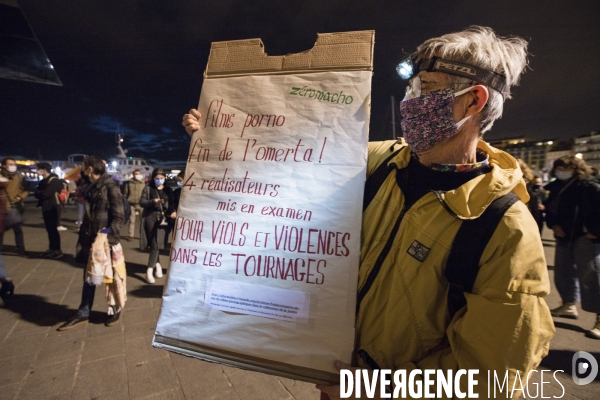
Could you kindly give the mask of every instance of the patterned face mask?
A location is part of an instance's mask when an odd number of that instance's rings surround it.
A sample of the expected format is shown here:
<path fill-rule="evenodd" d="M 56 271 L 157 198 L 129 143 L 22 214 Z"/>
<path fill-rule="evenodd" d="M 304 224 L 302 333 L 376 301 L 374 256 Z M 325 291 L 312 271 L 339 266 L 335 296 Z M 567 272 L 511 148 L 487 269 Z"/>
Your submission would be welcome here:
<path fill-rule="evenodd" d="M 454 122 L 453 115 L 453 110 L 454 98 L 469 91 L 473 87 L 470 87 L 455 93 L 449 88 L 433 91 L 418 97 L 404 99 L 400 104 L 400 110 L 402 117 L 401 125 L 405 140 L 417 154 L 418 153 L 428 150 L 436 144 L 455 135 L 461 127 L 471 116 L 466 117 L 457 123 Z"/>

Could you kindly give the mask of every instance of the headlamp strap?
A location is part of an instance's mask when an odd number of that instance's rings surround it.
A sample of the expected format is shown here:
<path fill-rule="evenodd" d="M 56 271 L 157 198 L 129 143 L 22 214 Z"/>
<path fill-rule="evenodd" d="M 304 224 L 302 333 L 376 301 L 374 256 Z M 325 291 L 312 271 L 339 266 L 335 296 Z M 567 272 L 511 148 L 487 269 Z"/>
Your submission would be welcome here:
<path fill-rule="evenodd" d="M 433 57 L 434 58 L 423 59 L 419 61 L 416 73 L 421 70 L 432 71 L 437 71 L 472 79 L 472 80 L 489 86 L 498 91 L 504 96 L 507 94 L 506 78 L 502 75 L 492 71 L 477 67 L 472 65 L 459 62 L 442 59 L 443 58 Z"/>

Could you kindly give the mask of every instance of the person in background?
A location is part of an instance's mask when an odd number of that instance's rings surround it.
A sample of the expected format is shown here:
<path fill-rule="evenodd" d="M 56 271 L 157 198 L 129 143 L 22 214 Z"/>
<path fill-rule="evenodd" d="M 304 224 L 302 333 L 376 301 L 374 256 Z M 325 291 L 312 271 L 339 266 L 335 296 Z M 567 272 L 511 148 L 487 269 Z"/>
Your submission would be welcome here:
<path fill-rule="evenodd" d="M 15 288 L 11 278 L 9 276 L 5 266 L 3 257 L 0 253 L 0 281 L 1 285 L 0 292 L 0 296 L 5 302 L 9 296 L 13 296 Z M 4 234 L 4 229 L 6 218 L 6 208 L 9 201 L 6 190 L 6 188 L 10 180 L 4 176 L 0 175 L 0 235 Z"/>
<path fill-rule="evenodd" d="M 544 203 L 546 199 L 546 194 L 543 188 L 543 183 L 542 178 L 538 175 L 534 175 L 533 181 L 528 184 L 528 192 L 530 196 L 530 200 L 528 204 L 528 207 L 538 225 L 539 231 L 541 236 L 543 230 L 544 224 L 544 213 L 545 207 Z"/>
<path fill-rule="evenodd" d="M 178 208 L 182 189 L 183 185 L 183 180 L 185 172 L 181 171 L 176 177 L 177 187 L 173 192 L 173 198 L 172 205 L 170 208 L 170 212 L 169 217 L 167 221 L 169 225 L 169 233 L 174 232 L 174 228 L 176 221 Z M 165 248 L 168 248 L 167 237 L 165 234 Z"/>
<path fill-rule="evenodd" d="M 540 190 L 541 189 L 541 178 L 537 177 L 539 179 L 540 183 L 535 185 L 536 177 L 527 164 L 521 159 L 517 159 L 520 168 L 523 174 L 523 178 L 526 184 L 527 191 L 530 197 L 530 199 L 527 205 L 538 226 L 541 235 L 544 220 L 543 215 L 543 211 L 544 207 L 543 202 L 545 198 Z"/>
<path fill-rule="evenodd" d="M 177 187 L 178 188 L 173 191 L 173 206 L 170 208 L 173 210 L 171 214 L 171 218 L 175 219 L 177 215 L 177 212 L 180 200 L 181 192 L 182 190 L 185 171 L 181 171 L 177 176 L 176 180 L 177 182 Z"/>
<path fill-rule="evenodd" d="M 63 257 L 61 249 L 61 240 L 60 235 L 57 229 L 58 225 L 59 211 L 60 204 L 59 195 L 63 187 L 61 181 L 56 174 L 51 172 L 52 168 L 51 164 L 43 162 L 37 164 L 37 171 L 43 178 L 40 182 L 34 194 L 38 201 L 38 207 L 42 207 L 42 214 L 45 226 L 48 234 L 49 242 L 49 249 L 41 255 L 48 258 L 59 259 Z"/>
<path fill-rule="evenodd" d="M 85 191 L 89 182 L 88 182 L 81 176 L 76 182 L 76 191 L 75 193 L 77 205 L 77 219 L 76 224 L 78 227 L 78 231 L 81 224 L 82 224 L 85 210 Z"/>
<path fill-rule="evenodd" d="M 131 215 L 129 221 L 129 235 L 127 239 L 130 242 L 134 237 L 136 222 L 136 215 L 141 215 L 143 209 L 140 205 L 140 200 L 142 192 L 145 186 L 144 177 L 137 168 L 133 173 L 132 177 L 125 186 L 124 194 L 131 207 Z"/>
<path fill-rule="evenodd" d="M 96 156 L 89 156 L 83 161 L 82 174 L 89 179 L 89 186 L 85 191 L 86 202 L 89 210 L 85 215 L 79 233 L 81 245 L 91 248 L 101 232 L 106 233 L 113 267 L 112 282 L 107 285 L 107 298 L 109 304 L 105 326 L 111 326 L 118 323 L 126 297 L 126 291 L 125 287 L 126 275 L 122 248 L 120 242 L 120 233 L 124 220 L 124 211 L 121 191 L 117 183 L 107 174 L 104 161 Z M 70 318 L 57 329 L 60 331 L 69 330 L 80 324 L 87 323 L 94 301 L 96 284 L 89 282 L 87 278 L 92 258 L 90 257 L 88 268 L 84 270 L 84 279 L 80 306 L 76 314 Z M 120 262 L 120 269 L 115 268 L 117 257 Z"/>
<path fill-rule="evenodd" d="M 173 193 L 171 188 L 165 184 L 165 180 L 166 174 L 162 168 L 155 168 L 152 173 L 151 180 L 148 185 L 144 188 L 140 200 L 140 204 L 143 208 L 144 228 L 147 239 L 150 246 L 150 251 L 147 268 L 147 281 L 150 285 L 155 282 L 154 277 L 158 278 L 162 278 L 163 274 L 162 267 L 159 261 L 158 230 L 159 226 L 167 224 L 166 217 L 172 214 L 171 208 Z"/>
<path fill-rule="evenodd" d="M 600 340 L 600 184 L 590 176 L 590 170 L 584 161 L 574 156 L 563 156 L 555 161 L 550 174 L 557 179 L 543 187 L 550 192 L 546 204 L 546 222 L 548 227 L 553 230 L 556 241 L 554 276 L 556 286 L 563 303 L 560 307 L 551 310 L 552 316 L 576 319 L 578 315 L 576 304 L 581 299 L 581 309 L 596 314 L 596 324 L 586 333 L 590 337 Z"/>
<path fill-rule="evenodd" d="M 64 209 L 68 201 L 69 192 L 68 187 L 68 182 L 61 178 L 60 180 L 62 187 L 66 192 L 67 197 L 64 202 L 60 202 L 60 206 L 58 208 L 58 213 L 57 230 L 60 231 L 65 231 L 68 229 L 63 225 L 62 224 L 62 217 Z"/>
<path fill-rule="evenodd" d="M 13 229 L 15 236 L 16 247 L 18 254 L 22 257 L 29 257 L 25 249 L 23 229 L 22 228 L 24 209 L 24 200 L 29 194 L 29 183 L 18 173 L 17 168 L 16 160 L 12 158 L 8 157 L 2 160 L 2 165 L 0 175 L 7 180 L 4 190 L 6 194 L 6 202 L 4 210 L 6 210 L 5 223 L 4 230 Z M 2 251 L 4 234 L 0 234 L 0 252 Z"/>

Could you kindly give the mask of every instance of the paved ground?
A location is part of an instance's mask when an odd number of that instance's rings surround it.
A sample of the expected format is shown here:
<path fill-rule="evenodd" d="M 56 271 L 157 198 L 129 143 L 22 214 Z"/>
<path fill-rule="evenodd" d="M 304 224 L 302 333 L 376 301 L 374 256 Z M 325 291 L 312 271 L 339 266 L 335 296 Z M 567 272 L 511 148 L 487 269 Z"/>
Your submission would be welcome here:
<path fill-rule="evenodd" d="M 221 366 L 156 349 L 150 345 L 160 307 L 164 278 L 160 279 L 153 285 L 146 285 L 144 279 L 147 254 L 137 250 L 134 242 L 123 242 L 127 259 L 129 300 L 121 322 L 112 328 L 104 327 L 105 303 L 102 294 L 103 290 L 98 290 L 90 324 L 65 332 L 56 332 L 56 327 L 74 313 L 80 301 L 82 267 L 73 261 L 77 236 L 74 223 L 75 208 L 67 208 L 63 223 L 70 229 L 61 233 L 62 246 L 66 256 L 58 261 L 42 259 L 38 257 L 47 247 L 47 239 L 39 209 L 27 207 L 25 232 L 27 249 L 35 256 L 27 260 L 6 254 L 5 260 L 16 285 L 15 297 L 0 309 L 0 399 L 238 399 L 242 400 L 285 399 L 320 399 L 312 384 Z M 593 325 L 593 315 L 583 312 L 579 321 L 556 319 L 557 333 L 552 343 L 552 350 L 542 364 L 544 368 L 566 371 L 557 375 L 566 392 L 562 398 L 600 399 L 600 381 L 585 386 L 576 386 L 570 377 L 572 354 L 581 350 L 592 353 L 600 361 L 600 342 L 584 337 L 584 331 Z M 547 375 L 544 396 L 561 396 L 562 389 L 552 377 Z M 5 236 L 5 254 L 14 251 L 14 235 L 9 231 Z M 556 307 L 560 302 L 555 291 L 546 299 L 550 307 Z M 553 260 L 553 241 L 545 240 L 548 261 Z M 163 266 L 168 267 L 167 256 L 161 256 Z"/>

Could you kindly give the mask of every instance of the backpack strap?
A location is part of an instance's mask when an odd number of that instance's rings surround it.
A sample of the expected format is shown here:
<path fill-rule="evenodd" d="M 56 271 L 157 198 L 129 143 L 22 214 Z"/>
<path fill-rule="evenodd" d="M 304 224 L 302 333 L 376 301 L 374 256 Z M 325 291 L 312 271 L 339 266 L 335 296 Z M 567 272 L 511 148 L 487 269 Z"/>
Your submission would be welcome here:
<path fill-rule="evenodd" d="M 388 164 L 402 149 L 402 148 L 395 151 L 379 165 L 376 169 L 367 179 L 365 183 L 364 195 L 363 200 L 363 213 L 369 205 L 383 184 L 389 174 L 393 169 L 392 167 L 388 166 Z"/>
<path fill-rule="evenodd" d="M 494 200 L 487 208 L 479 218 L 463 221 L 454 239 L 445 270 L 445 275 L 449 282 L 448 301 L 448 306 L 451 318 L 459 310 L 466 305 L 465 292 L 471 293 L 479 268 L 480 259 L 488 243 L 505 213 L 519 198 L 516 194 L 511 192 Z"/>

